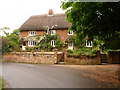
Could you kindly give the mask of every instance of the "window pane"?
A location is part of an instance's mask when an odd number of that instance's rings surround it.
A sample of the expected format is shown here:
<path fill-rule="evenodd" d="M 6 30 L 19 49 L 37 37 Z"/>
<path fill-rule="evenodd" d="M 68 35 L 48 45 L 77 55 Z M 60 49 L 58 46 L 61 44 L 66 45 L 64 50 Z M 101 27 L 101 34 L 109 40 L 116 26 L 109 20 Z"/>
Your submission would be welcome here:
<path fill-rule="evenodd" d="M 87 46 L 89 46 L 89 42 L 87 40 Z"/>
<path fill-rule="evenodd" d="M 53 46 L 55 46 L 55 41 L 53 40 L 51 40 L 51 46 L 55 47 Z"/>
<path fill-rule="evenodd" d="M 56 33 L 56 31 L 55 30 L 51 30 L 50 33 L 51 35 L 55 35 Z"/>
<path fill-rule="evenodd" d="M 53 45 L 53 40 L 52 42 L 52 47 Z"/>
<path fill-rule="evenodd" d="M 72 30 L 68 32 L 68 35 L 73 35 L 73 31 Z"/>
<path fill-rule="evenodd" d="M 34 46 L 34 41 L 32 41 L 33 43 Z"/>

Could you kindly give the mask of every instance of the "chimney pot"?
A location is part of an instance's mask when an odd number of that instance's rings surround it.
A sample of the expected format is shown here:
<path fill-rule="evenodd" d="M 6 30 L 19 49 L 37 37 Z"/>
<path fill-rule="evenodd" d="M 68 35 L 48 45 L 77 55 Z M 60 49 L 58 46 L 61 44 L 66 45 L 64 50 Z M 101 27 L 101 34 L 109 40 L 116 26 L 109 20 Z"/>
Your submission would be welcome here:
<path fill-rule="evenodd" d="M 48 15 L 51 16 L 53 16 L 53 9 L 49 9 Z"/>

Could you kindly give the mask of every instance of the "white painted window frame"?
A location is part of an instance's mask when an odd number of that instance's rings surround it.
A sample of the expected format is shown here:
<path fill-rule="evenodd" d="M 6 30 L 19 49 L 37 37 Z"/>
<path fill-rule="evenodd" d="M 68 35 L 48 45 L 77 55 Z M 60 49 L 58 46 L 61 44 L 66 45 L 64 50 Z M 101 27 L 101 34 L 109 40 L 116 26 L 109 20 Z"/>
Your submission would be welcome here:
<path fill-rule="evenodd" d="M 56 35 L 56 30 L 50 30 L 50 34 L 52 35 Z"/>
<path fill-rule="evenodd" d="M 37 44 L 36 43 L 35 41 L 28 41 L 28 47 L 33 47 Z"/>
<path fill-rule="evenodd" d="M 90 41 L 86 40 L 85 45 L 87 47 L 92 47 L 92 41 Z"/>
<path fill-rule="evenodd" d="M 69 48 L 73 49 L 74 45 L 74 42 L 72 41 L 71 40 L 68 44 L 68 49 L 71 49 Z"/>
<path fill-rule="evenodd" d="M 50 44 L 51 44 L 52 47 L 55 47 L 55 40 L 51 40 Z"/>
<path fill-rule="evenodd" d="M 74 32 L 71 30 L 68 32 L 68 35 L 73 35 Z"/>
<path fill-rule="evenodd" d="M 29 31 L 28 34 L 28 36 L 35 36 L 36 35 L 36 31 Z"/>

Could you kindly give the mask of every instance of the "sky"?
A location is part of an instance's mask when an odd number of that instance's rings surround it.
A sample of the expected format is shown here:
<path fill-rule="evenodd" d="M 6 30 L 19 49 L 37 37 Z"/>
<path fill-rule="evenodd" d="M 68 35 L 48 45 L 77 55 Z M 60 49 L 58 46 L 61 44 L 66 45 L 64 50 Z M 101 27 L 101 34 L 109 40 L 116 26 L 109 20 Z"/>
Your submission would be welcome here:
<path fill-rule="evenodd" d="M 0 28 L 6 27 L 10 28 L 10 32 L 11 32 L 15 29 L 21 28 L 20 27 L 30 16 L 34 15 L 47 14 L 49 9 L 53 9 L 53 10 L 55 14 L 58 13 L 62 13 L 66 12 L 64 11 L 60 8 L 61 4 L 61 1 L 64 1 L 62 0 L 0 0 Z"/>

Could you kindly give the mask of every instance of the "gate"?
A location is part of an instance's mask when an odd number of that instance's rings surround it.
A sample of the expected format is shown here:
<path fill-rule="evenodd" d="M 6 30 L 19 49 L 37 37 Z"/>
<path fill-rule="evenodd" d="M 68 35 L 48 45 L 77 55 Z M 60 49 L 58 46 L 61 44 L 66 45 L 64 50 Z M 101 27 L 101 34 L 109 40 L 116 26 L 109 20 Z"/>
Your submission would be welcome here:
<path fill-rule="evenodd" d="M 101 63 L 108 63 L 108 59 L 106 55 L 107 54 L 102 54 L 101 53 L 100 58 Z"/>

